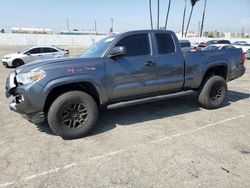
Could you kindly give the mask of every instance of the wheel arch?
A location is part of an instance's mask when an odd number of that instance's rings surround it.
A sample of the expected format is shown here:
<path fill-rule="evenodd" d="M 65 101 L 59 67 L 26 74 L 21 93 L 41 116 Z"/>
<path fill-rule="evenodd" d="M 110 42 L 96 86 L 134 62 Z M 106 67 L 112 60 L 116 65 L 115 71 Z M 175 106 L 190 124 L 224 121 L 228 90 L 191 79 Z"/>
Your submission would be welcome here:
<path fill-rule="evenodd" d="M 201 85 L 209 76 L 214 75 L 220 76 L 222 77 L 227 81 L 229 73 L 229 67 L 227 63 L 226 62 L 222 62 L 220 63 L 216 63 L 208 65 L 210 66 L 205 67 L 203 73 L 204 71 L 203 77 L 202 75 L 202 80 Z"/>
<path fill-rule="evenodd" d="M 26 64 L 25 63 L 23 59 L 19 58 L 16 58 L 12 60 L 12 66 L 15 66 L 14 64 L 16 64 L 14 63 L 18 61 L 22 62 L 22 65 Z"/>
<path fill-rule="evenodd" d="M 74 90 L 78 91 L 82 91 L 87 93 L 88 94 L 93 97 L 98 106 L 100 106 L 102 103 L 101 97 L 98 91 L 98 90 L 94 84 L 88 81 L 80 81 L 82 82 L 78 82 L 66 83 L 57 85 L 49 90 L 46 97 L 43 109 L 44 112 L 47 113 L 51 105 L 56 98 L 62 94 L 69 91 L 74 91 Z"/>

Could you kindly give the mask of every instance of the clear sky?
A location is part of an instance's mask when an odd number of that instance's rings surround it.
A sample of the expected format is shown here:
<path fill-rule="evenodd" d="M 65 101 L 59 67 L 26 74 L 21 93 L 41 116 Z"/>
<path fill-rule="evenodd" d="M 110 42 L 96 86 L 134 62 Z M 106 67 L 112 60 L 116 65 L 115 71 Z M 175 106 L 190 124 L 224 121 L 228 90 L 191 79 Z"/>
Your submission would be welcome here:
<path fill-rule="evenodd" d="M 114 17 L 114 31 L 122 31 L 134 29 L 141 29 L 150 27 L 148 0 L 70 0 L 0 0 L 0 28 L 4 28 L 9 32 L 11 27 L 37 27 L 50 28 L 56 31 L 66 30 L 67 28 L 66 20 L 68 17 L 70 29 L 74 29 L 89 30 L 94 28 L 94 22 L 96 19 L 97 25 L 97 30 L 107 32 L 109 29 L 111 24 L 110 18 Z M 207 5 L 207 11 L 204 28 L 205 31 L 217 30 L 227 32 L 227 31 L 238 32 L 244 27 L 246 32 L 250 33 L 250 0 L 208 0 Z M 169 21 L 169 29 L 176 31 L 181 30 L 182 18 L 184 4 L 184 0 L 172 0 L 172 4 Z M 204 0 L 200 0 L 195 7 L 189 30 L 198 31 L 198 23 L 201 19 L 204 4 Z M 160 0 L 161 4 L 161 25 L 164 25 L 167 8 L 168 0 Z M 156 10 L 157 0 L 152 0 L 155 24 L 156 24 Z M 190 1 L 188 0 L 188 4 L 187 15 L 189 15 L 190 7 Z"/>

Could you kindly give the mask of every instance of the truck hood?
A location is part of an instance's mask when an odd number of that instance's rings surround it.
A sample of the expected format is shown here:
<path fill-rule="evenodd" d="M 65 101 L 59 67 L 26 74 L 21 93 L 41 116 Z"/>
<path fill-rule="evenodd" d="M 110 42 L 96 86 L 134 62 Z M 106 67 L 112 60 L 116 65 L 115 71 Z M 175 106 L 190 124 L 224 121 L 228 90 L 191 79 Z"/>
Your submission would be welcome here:
<path fill-rule="evenodd" d="M 46 70 L 59 68 L 64 67 L 70 67 L 77 64 L 85 65 L 87 62 L 92 61 L 90 62 L 96 61 L 93 59 L 83 58 L 79 56 L 74 56 L 76 57 L 70 57 L 54 59 L 40 60 L 35 61 L 24 65 L 17 68 L 16 71 L 17 75 L 18 73 L 22 73 L 29 72 L 30 70 L 37 69 Z"/>

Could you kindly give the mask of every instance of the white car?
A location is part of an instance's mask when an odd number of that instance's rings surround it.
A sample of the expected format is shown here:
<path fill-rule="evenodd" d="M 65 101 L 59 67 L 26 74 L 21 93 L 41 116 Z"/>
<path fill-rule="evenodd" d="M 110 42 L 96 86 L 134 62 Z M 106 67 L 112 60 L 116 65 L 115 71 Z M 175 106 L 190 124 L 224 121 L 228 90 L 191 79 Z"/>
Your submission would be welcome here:
<path fill-rule="evenodd" d="M 244 43 L 237 45 L 233 45 L 237 48 L 242 48 L 243 53 L 246 53 L 250 48 L 250 44 L 248 43 L 246 43 L 242 44 Z"/>
<path fill-rule="evenodd" d="M 232 43 L 232 45 L 236 45 L 247 44 L 247 41 L 236 41 Z"/>
<path fill-rule="evenodd" d="M 183 53 L 191 51 L 192 47 L 191 46 L 191 42 L 188 40 L 179 40 L 179 41 L 181 48 L 182 52 L 185 52 Z"/>
<path fill-rule="evenodd" d="M 3 57 L 2 61 L 4 66 L 9 67 L 17 67 L 30 62 L 37 60 L 47 59 L 60 58 L 68 55 L 69 53 L 70 52 L 66 49 L 61 49 L 56 47 L 50 46 L 38 46 L 23 50 L 25 51 L 9 54 Z"/>
<path fill-rule="evenodd" d="M 232 49 L 236 48 L 232 45 L 228 44 L 212 44 L 202 49 L 202 51 L 207 51 L 220 50 Z"/>

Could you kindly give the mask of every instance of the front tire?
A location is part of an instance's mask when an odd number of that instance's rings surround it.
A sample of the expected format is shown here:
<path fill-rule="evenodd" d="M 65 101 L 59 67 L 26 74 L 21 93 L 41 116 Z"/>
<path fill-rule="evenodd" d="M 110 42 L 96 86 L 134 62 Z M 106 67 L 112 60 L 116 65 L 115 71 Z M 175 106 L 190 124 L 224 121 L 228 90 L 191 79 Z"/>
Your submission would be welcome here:
<path fill-rule="evenodd" d="M 201 106 L 207 109 L 214 109 L 218 108 L 222 105 L 226 98 L 227 92 L 227 84 L 224 78 L 223 78 L 219 76 L 212 76 L 210 77 L 209 77 L 205 80 L 200 89 L 198 95 L 198 100 Z"/>
<path fill-rule="evenodd" d="M 98 119 L 98 110 L 97 105 L 93 98 L 84 92 L 78 91 L 71 91 L 63 94 L 58 97 L 52 104 L 48 112 L 48 123 L 53 132 L 62 137 L 66 139 L 73 139 L 80 138 L 87 135 L 92 128 L 93 128 L 96 123 Z"/>
<path fill-rule="evenodd" d="M 13 67 L 16 68 L 25 64 L 24 63 L 21 59 L 17 59 L 13 61 Z"/>

